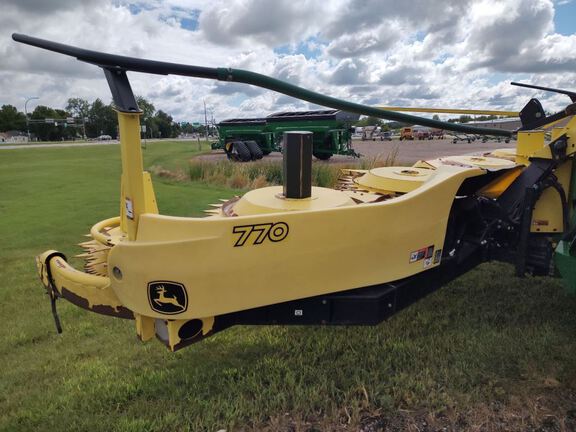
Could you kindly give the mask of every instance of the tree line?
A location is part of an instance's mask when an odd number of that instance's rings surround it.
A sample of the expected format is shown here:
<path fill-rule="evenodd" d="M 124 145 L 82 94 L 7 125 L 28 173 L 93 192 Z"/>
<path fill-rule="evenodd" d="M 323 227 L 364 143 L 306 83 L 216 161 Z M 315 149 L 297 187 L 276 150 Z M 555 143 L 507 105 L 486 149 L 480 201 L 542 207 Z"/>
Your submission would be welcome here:
<path fill-rule="evenodd" d="M 85 137 L 90 138 L 95 138 L 102 135 L 108 135 L 113 138 L 118 138 L 118 127 L 117 116 L 112 104 L 106 104 L 100 99 L 96 99 L 91 103 L 83 98 L 69 98 L 65 110 L 42 105 L 38 105 L 28 116 L 28 122 L 25 114 L 12 105 L 3 105 L 0 110 L 0 132 L 13 131 L 27 132 L 27 123 L 31 136 L 41 141 L 50 141 L 71 140 Z M 153 104 L 143 97 L 137 97 L 138 104 L 143 113 L 141 119 L 141 124 L 147 126 L 142 134 L 145 138 L 172 138 L 189 129 L 188 124 L 180 125 L 174 121 L 170 115 L 161 110 L 156 110 Z"/>
<path fill-rule="evenodd" d="M 396 129 L 403 127 L 412 126 L 412 124 L 394 121 L 390 122 L 387 122 L 379 118 L 368 116 L 363 118 L 353 125 L 358 126 L 380 126 L 384 130 Z M 467 123 L 473 121 L 485 121 L 503 118 L 495 115 L 481 115 L 479 116 L 463 115 L 458 116 L 460 117 L 447 119 L 447 122 L 452 123 Z M 436 114 L 431 118 L 434 120 L 440 120 L 440 117 Z"/>

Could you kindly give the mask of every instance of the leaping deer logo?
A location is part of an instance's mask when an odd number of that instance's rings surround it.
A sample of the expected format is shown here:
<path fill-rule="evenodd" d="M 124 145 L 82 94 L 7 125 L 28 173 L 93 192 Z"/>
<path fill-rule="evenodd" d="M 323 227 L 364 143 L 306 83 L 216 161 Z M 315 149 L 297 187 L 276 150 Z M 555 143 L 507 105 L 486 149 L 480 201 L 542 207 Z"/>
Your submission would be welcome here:
<path fill-rule="evenodd" d="M 187 294 L 184 285 L 180 283 L 164 281 L 157 281 L 148 283 L 148 295 L 149 303 L 152 309 L 163 314 L 177 314 L 186 310 L 187 306 Z"/>
<path fill-rule="evenodd" d="M 153 300 L 160 308 L 164 304 L 171 304 L 180 308 L 180 309 L 184 309 L 184 305 L 181 305 L 175 295 L 173 296 L 166 296 L 166 289 L 163 284 L 156 288 L 156 293 L 160 295 Z"/>

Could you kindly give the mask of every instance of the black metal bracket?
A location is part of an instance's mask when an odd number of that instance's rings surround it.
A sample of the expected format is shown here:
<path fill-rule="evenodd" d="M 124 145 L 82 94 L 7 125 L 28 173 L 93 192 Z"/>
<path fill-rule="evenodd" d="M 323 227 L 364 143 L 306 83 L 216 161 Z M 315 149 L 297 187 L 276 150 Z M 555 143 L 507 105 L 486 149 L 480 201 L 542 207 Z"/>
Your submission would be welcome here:
<path fill-rule="evenodd" d="M 143 112 L 139 108 L 132 90 L 125 70 L 121 69 L 107 68 L 103 67 L 104 73 L 110 88 L 112 95 L 115 107 L 118 111 L 128 113 L 139 113 Z"/>
<path fill-rule="evenodd" d="M 359 326 L 376 325 L 385 320 L 480 264 L 484 259 L 477 246 L 476 252 L 458 264 L 452 261 L 444 263 L 432 269 L 398 281 L 295 300 L 217 316 L 213 327 L 212 334 L 236 325 L 329 325 L 333 326 L 344 325 L 348 326 L 355 325 Z M 199 341 L 207 335 L 201 335 L 182 340 L 173 350 L 178 350 Z"/>
<path fill-rule="evenodd" d="M 530 130 L 537 129 L 545 125 L 562 119 L 569 116 L 576 114 L 576 93 L 570 91 L 521 83 L 515 82 L 511 82 L 511 85 L 522 87 L 567 95 L 571 100 L 572 103 L 563 110 L 549 116 L 546 116 L 541 104 L 538 99 L 532 98 L 519 113 L 522 126 L 519 130 Z"/>
<path fill-rule="evenodd" d="M 541 192 L 538 189 L 537 185 L 532 185 L 534 186 L 527 187 L 524 196 L 521 221 L 520 224 L 519 240 L 516 257 L 515 267 L 516 275 L 522 278 L 525 274 L 526 268 L 526 255 L 528 244 L 528 239 L 530 232 L 531 225 L 534 206 Z"/>
<path fill-rule="evenodd" d="M 549 92 L 557 93 L 562 94 L 569 96 L 572 102 L 576 102 L 576 92 L 569 91 L 560 89 L 546 87 L 529 84 L 522 83 L 516 82 L 511 82 L 511 85 L 528 88 L 546 91 Z"/>
<path fill-rule="evenodd" d="M 576 114 L 576 103 L 572 103 L 563 110 L 549 116 L 542 116 L 538 117 L 534 120 L 530 120 L 529 116 L 525 116 L 526 120 L 524 120 L 523 115 L 524 110 L 528 107 L 528 105 L 522 110 L 520 114 L 522 126 L 519 130 L 521 131 L 526 130 L 532 130 L 537 129 L 548 124 L 561 120 L 565 118 Z M 539 103 L 536 99 L 532 99 L 529 103 L 533 101 L 537 101 L 539 105 Z"/>
<path fill-rule="evenodd" d="M 555 161 L 561 161 L 565 160 L 567 156 L 568 140 L 568 134 L 563 134 L 555 140 L 549 144 L 552 156 Z"/>
<path fill-rule="evenodd" d="M 523 130 L 524 129 L 530 129 L 529 125 L 539 122 L 546 118 L 545 112 L 539 100 L 534 98 L 532 98 L 522 109 L 519 114 Z"/>

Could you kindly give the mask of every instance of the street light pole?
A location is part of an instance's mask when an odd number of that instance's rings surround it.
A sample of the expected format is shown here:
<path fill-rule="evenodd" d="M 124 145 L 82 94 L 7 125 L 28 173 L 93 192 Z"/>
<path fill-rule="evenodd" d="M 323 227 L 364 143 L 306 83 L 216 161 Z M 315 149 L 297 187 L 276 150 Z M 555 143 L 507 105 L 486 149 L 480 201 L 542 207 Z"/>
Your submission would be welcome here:
<path fill-rule="evenodd" d="M 39 99 L 39 97 L 35 96 L 34 96 L 26 99 L 25 104 L 25 112 L 27 131 L 27 136 L 29 142 L 30 140 L 29 121 L 27 110 L 27 104 L 30 100 Z"/>
<path fill-rule="evenodd" d="M 207 116 L 206 105 L 205 100 L 203 100 L 204 106 L 205 124 L 205 133 L 206 141 L 208 141 L 208 120 Z"/>
<path fill-rule="evenodd" d="M 213 108 L 209 108 L 209 110 L 211 117 L 210 123 L 212 127 L 215 127 L 214 112 L 214 108 L 212 107 Z"/>

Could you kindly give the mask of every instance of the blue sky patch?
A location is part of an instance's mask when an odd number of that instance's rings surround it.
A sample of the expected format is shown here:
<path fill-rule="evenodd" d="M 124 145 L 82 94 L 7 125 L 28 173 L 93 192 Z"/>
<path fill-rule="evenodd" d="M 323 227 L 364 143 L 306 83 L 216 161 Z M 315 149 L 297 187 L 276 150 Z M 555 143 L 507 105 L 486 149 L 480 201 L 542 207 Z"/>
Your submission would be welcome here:
<path fill-rule="evenodd" d="M 558 33 L 566 36 L 576 34 L 576 1 L 572 0 L 567 1 L 558 1 L 555 5 L 555 12 L 554 19 L 555 31 Z"/>
<path fill-rule="evenodd" d="M 154 8 L 154 7 L 150 5 L 148 5 L 142 2 L 139 2 L 135 3 L 129 3 L 127 6 L 129 10 L 132 15 L 137 15 L 143 11 L 147 11 L 155 9 Z"/>
<path fill-rule="evenodd" d="M 454 56 L 448 53 L 443 53 L 433 59 L 434 64 L 442 64 L 448 59 Z"/>
<path fill-rule="evenodd" d="M 304 41 L 292 45 L 288 44 L 277 47 L 273 50 L 275 54 L 280 55 L 289 55 L 300 54 L 304 55 L 308 59 L 314 59 L 318 57 L 322 52 L 322 46 L 326 45 L 316 37 L 312 36 Z"/>
<path fill-rule="evenodd" d="M 183 29 L 191 31 L 196 31 L 198 28 L 198 19 L 196 18 L 182 18 L 180 21 L 180 25 Z"/>
<path fill-rule="evenodd" d="M 172 10 L 174 12 L 173 16 L 180 20 L 180 27 L 186 30 L 191 31 L 197 31 L 199 24 L 199 19 L 201 11 L 198 9 L 187 9 L 180 7 L 173 7 Z"/>
<path fill-rule="evenodd" d="M 180 23 L 180 27 L 189 31 L 194 31 L 198 30 L 199 24 L 199 18 L 201 11 L 198 9 L 188 9 L 176 6 L 171 8 L 171 13 L 167 15 L 164 15 L 160 18 L 164 21 L 174 18 Z M 143 11 L 148 10 L 153 10 L 155 7 L 142 3 L 130 3 L 126 6 L 132 15 L 137 15 Z"/>

